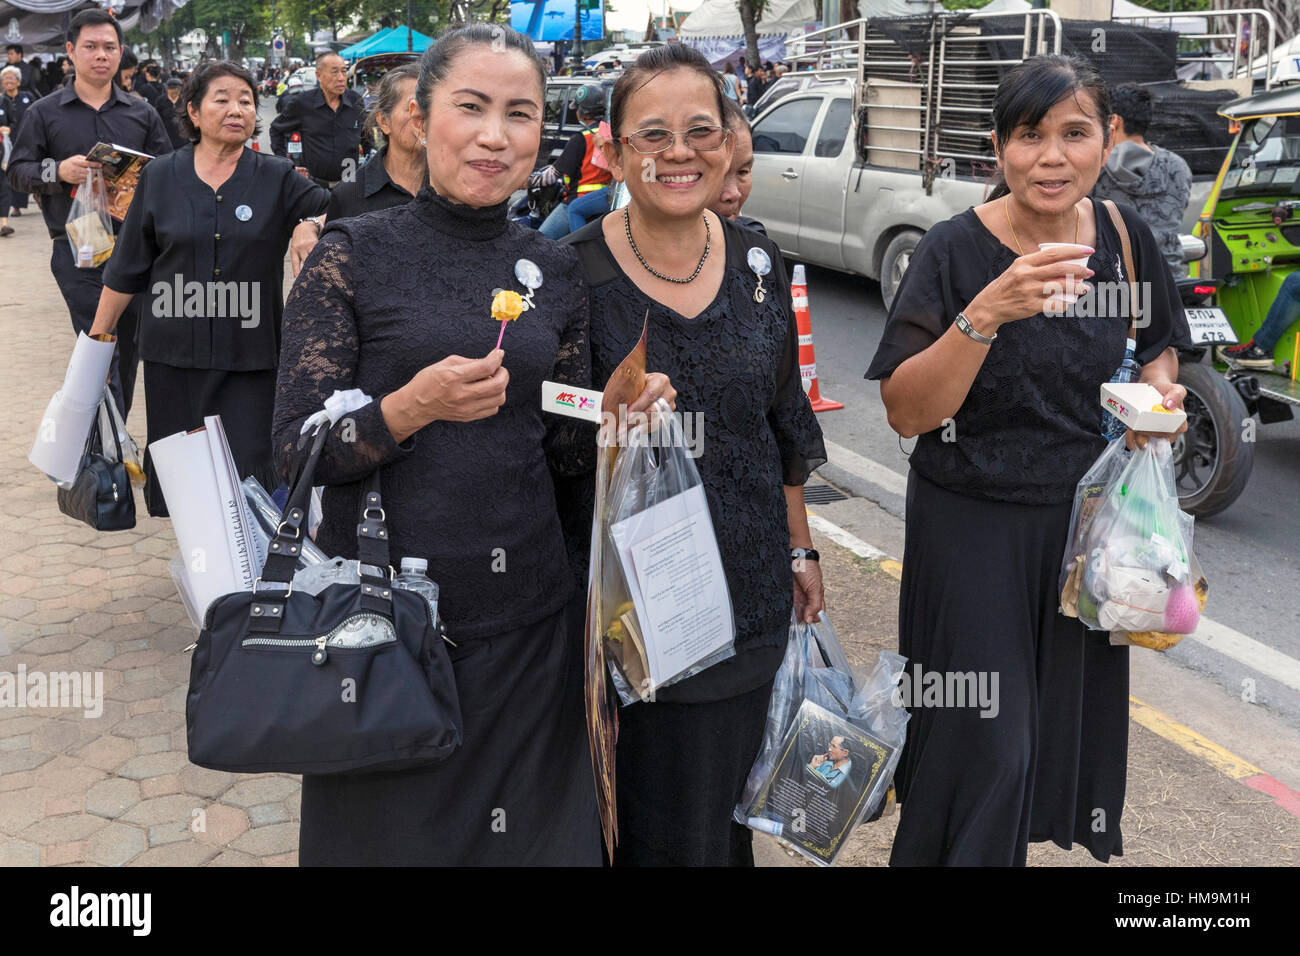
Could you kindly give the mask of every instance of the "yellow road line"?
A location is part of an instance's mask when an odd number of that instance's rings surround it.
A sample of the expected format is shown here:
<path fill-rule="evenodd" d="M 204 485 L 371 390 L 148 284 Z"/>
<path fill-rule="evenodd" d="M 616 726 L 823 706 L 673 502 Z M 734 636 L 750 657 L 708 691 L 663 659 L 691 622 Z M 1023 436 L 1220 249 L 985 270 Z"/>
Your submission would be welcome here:
<path fill-rule="evenodd" d="M 1135 697 L 1130 696 L 1130 716 L 1134 721 L 1177 745 L 1182 749 L 1212 765 L 1216 769 L 1234 779 L 1242 779 L 1264 773 L 1261 769 L 1239 757 Z"/>

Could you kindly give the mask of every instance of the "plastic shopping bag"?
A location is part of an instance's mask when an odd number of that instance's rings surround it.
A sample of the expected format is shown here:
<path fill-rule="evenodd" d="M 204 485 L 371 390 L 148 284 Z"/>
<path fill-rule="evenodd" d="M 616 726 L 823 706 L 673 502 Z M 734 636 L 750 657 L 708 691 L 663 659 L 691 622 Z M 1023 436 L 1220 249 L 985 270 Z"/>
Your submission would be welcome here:
<path fill-rule="evenodd" d="M 828 618 L 823 612 L 816 624 L 806 624 L 793 617 L 785 656 L 774 682 L 763 742 L 732 818 L 743 825 L 781 837 L 803 856 L 821 865 L 832 865 L 853 828 L 882 803 L 903 747 L 909 715 L 897 696 L 897 685 L 907 660 L 900 655 L 884 651 L 866 683 L 858 685 Z"/>
<path fill-rule="evenodd" d="M 1066 550 L 1063 557 L 1059 580 L 1061 612 L 1070 617 L 1078 617 L 1077 605 L 1079 589 L 1082 577 L 1087 536 L 1111 482 L 1122 474 L 1131 454 L 1127 449 L 1122 434 L 1117 440 L 1111 441 L 1077 484 Z"/>
<path fill-rule="evenodd" d="M 1091 629 L 1126 632 L 1132 642 L 1159 649 L 1174 645 L 1178 637 L 1195 631 L 1208 594 L 1208 585 L 1192 551 L 1192 518 L 1179 510 L 1173 475 L 1171 446 L 1166 438 L 1152 438 L 1144 449 L 1134 452 L 1123 472 L 1109 484 L 1102 505 L 1086 535 L 1083 568 L 1077 602 L 1078 617 Z"/>
<path fill-rule="evenodd" d="M 622 704 L 653 700 L 655 690 L 687 678 L 734 654 L 734 621 L 730 596 L 702 482 L 687 449 L 680 423 L 662 399 L 642 422 L 629 430 L 622 444 L 606 430 L 601 433 L 597 477 L 597 505 L 593 519 L 590 597 L 595 613 L 589 616 L 588 626 L 600 629 L 589 638 L 603 640 L 605 657 Z"/>
<path fill-rule="evenodd" d="M 90 268 L 102 266 L 111 256 L 115 242 L 106 191 L 102 174 L 99 169 L 88 169 L 85 181 L 76 188 L 66 222 L 66 233 L 71 246 L 74 261 L 79 268 Z"/>
<path fill-rule="evenodd" d="M 107 435 L 116 432 L 122 455 L 122 461 L 133 485 L 144 485 L 146 478 L 141 463 L 140 453 L 137 445 L 127 431 L 122 417 L 110 390 L 105 389 L 105 401 L 101 404 L 100 413 L 101 434 Z"/>

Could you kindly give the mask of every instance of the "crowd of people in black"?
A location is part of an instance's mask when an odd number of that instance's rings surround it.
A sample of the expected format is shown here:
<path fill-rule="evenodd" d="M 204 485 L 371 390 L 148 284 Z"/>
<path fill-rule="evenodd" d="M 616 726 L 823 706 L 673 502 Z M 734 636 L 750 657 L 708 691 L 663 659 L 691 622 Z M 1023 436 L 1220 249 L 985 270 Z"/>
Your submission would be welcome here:
<path fill-rule="evenodd" d="M 273 488 L 289 478 L 305 425 L 336 392 L 363 391 L 365 400 L 329 429 L 315 476 L 325 489 L 318 542 L 328 554 L 353 558 L 362 479 L 379 469 L 393 554 L 423 557 L 438 584 L 464 723 L 462 747 L 439 765 L 386 773 L 303 777 L 302 864 L 601 864 L 600 826 L 582 712 L 582 628 L 596 456 L 595 428 L 541 413 L 542 380 L 601 389 L 648 324 L 645 385 L 633 412 L 659 402 L 704 415 L 704 453 L 697 462 L 734 608 L 736 656 L 623 711 L 617 756 L 619 835 L 613 865 L 752 865 L 751 831 L 730 818 L 760 743 L 793 612 L 811 622 L 826 605 L 802 489 L 827 452 L 801 380 L 789 276 L 778 246 L 740 212 L 751 188 L 752 138 L 734 90 L 697 50 L 680 43 L 657 47 L 624 68 L 613 88 L 602 157 L 629 200 L 556 242 L 509 219 L 509 200 L 535 170 L 548 72 L 526 36 L 480 23 L 447 32 L 414 64 L 388 73 L 369 117 L 351 95 L 337 54 L 318 60 L 319 90 L 303 95 L 272 124 L 273 155 L 254 152 L 259 80 L 234 63 L 208 62 L 175 86 L 148 63 L 137 69 L 111 16 L 90 10 L 73 19 L 67 48 L 73 80 L 24 108 L 8 176 L 15 189 L 37 191 L 53 244 L 51 267 L 77 330 L 119 336 L 112 388 L 126 413 L 142 357 L 149 442 L 222 416 L 237 470 Z M 923 436 L 912 461 L 900 633 L 903 652 L 926 668 L 1004 672 L 1001 720 L 933 710 L 916 722 L 899 767 L 903 814 L 894 863 L 1023 864 L 1029 840 L 1079 841 L 1101 860 L 1121 852 L 1127 651 L 1049 612 L 1075 481 L 1103 446 L 1095 393 L 1122 359 L 1126 321 L 1069 324 L 1045 314 L 1064 260 L 1086 251 L 1091 268 L 1067 275 L 1068 289 L 1109 271 L 1121 239 L 1088 197 L 1109 149 L 1111 106 L 1105 86 L 1084 61 L 1035 56 L 1003 81 L 995 108 L 995 143 L 1005 179 L 990 201 L 938 225 L 916 250 L 871 367 L 896 432 Z M 151 154 L 104 269 L 77 268 L 64 232 L 73 187 L 84 180 L 91 146 L 104 140 Z M 1144 378 L 1179 406 L 1175 347 L 1187 328 L 1150 229 L 1126 213 L 1142 276 L 1159 294 L 1157 314 L 1137 338 Z M 148 290 L 175 279 L 256 289 L 249 311 L 232 316 L 206 302 L 183 318 L 141 308 Z M 501 341 L 487 304 L 528 275 L 531 307 Z M 149 513 L 167 514 L 145 454 Z M 382 145 L 349 177 L 363 135 Z M 956 415 L 961 442 L 940 442 L 938 428 Z M 280 280 L 287 251 L 296 277 L 286 301 Z M 1114 821 L 1103 833 L 1089 826 L 1096 806 Z M 752 104 L 767 78 L 756 70 L 746 94 Z"/>

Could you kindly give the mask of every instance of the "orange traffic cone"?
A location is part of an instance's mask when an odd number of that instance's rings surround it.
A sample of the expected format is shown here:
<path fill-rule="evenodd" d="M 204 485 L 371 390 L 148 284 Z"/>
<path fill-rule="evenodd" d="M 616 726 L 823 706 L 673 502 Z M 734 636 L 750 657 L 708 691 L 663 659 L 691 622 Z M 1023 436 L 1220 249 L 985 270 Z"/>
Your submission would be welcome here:
<path fill-rule="evenodd" d="M 842 409 L 844 404 L 821 397 L 819 393 L 807 290 L 804 264 L 795 264 L 793 271 L 791 285 L 794 311 L 797 323 L 800 368 L 804 389 L 808 394 L 814 412 Z"/>

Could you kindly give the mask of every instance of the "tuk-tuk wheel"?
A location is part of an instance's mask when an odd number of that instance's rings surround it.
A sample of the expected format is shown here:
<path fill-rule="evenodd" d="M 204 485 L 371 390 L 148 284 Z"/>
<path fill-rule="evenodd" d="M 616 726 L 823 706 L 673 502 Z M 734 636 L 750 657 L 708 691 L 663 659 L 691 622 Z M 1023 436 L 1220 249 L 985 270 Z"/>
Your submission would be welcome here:
<path fill-rule="evenodd" d="M 1184 406 L 1187 416 L 1187 431 L 1176 439 L 1172 448 L 1176 485 L 1182 510 L 1201 517 L 1217 514 L 1231 505 L 1243 491 L 1253 466 L 1254 443 L 1245 439 L 1246 423 L 1250 415 L 1238 392 L 1226 378 L 1203 362 L 1181 363 L 1178 381 L 1188 391 Z"/>

